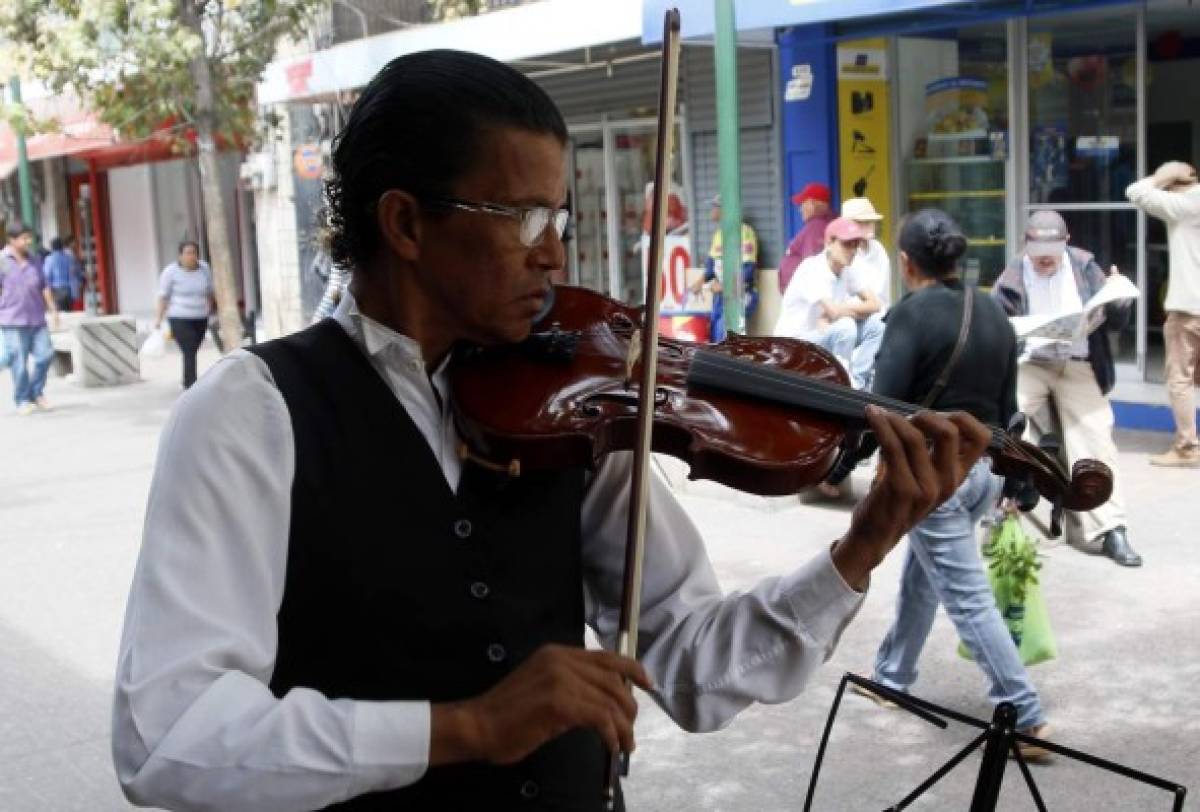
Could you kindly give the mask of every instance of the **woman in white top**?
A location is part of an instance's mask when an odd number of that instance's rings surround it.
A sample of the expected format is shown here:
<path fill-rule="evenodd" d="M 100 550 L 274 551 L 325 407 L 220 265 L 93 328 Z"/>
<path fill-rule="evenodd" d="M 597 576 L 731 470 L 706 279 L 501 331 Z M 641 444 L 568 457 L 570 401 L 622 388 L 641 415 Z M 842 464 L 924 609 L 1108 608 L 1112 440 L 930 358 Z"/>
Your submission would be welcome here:
<path fill-rule="evenodd" d="M 155 328 L 159 328 L 165 316 L 168 320 L 172 334 L 178 343 L 183 356 L 183 388 L 188 388 L 196 381 L 197 353 L 207 328 L 209 315 L 216 309 L 211 271 L 207 263 L 199 258 L 199 246 L 195 241 L 186 240 L 180 243 L 178 259 L 165 267 L 160 276 L 158 301 Z"/>

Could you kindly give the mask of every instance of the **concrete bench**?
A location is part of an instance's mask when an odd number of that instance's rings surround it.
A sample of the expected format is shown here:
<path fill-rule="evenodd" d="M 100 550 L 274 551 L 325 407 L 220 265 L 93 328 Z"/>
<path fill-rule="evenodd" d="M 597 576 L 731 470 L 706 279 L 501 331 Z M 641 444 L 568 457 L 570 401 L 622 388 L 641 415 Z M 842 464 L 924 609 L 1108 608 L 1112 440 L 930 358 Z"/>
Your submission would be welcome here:
<path fill-rule="evenodd" d="M 50 336 L 55 353 L 52 369 L 56 375 L 63 376 L 74 373 L 77 383 L 83 386 L 101 386 L 128 383 L 140 380 L 140 364 L 135 319 L 129 316 L 93 316 L 82 312 L 60 313 L 58 327 L 51 327 Z"/>

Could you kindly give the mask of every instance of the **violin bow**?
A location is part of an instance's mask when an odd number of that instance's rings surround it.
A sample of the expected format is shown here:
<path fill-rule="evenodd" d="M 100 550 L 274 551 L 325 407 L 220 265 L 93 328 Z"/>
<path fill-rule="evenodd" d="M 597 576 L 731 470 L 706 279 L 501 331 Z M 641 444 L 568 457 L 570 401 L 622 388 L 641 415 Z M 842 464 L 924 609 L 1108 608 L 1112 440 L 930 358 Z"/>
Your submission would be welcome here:
<path fill-rule="evenodd" d="M 680 17 L 677 9 L 671 8 L 665 13 L 660 77 L 659 106 L 650 241 L 647 254 L 644 317 L 640 340 L 631 341 L 631 349 L 640 347 L 640 374 L 636 437 L 627 530 L 621 609 L 616 648 L 618 654 L 636 659 L 649 484 L 649 469 L 657 374 L 657 352 L 662 255 L 665 239 L 667 204 L 670 186 L 670 165 L 674 132 L 678 66 L 680 50 Z M 627 754 L 611 753 L 604 795 L 608 810 L 613 808 L 617 776 L 627 764 Z M 631 355 L 630 367 L 638 360 Z"/>

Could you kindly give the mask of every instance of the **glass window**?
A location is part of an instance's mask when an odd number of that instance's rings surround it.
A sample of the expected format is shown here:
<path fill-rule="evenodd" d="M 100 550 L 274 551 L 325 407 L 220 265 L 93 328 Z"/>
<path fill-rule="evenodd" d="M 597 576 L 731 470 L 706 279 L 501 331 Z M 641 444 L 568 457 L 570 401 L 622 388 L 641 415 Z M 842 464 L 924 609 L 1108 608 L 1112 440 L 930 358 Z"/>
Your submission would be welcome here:
<path fill-rule="evenodd" d="M 1124 188 L 1135 179 L 1137 134 L 1135 17 L 1133 11 L 1105 9 L 1048 20 L 1035 18 L 1029 21 L 1028 38 L 1029 136 L 1030 140 L 1029 199 L 1032 204 L 1065 203 L 1125 202 Z"/>
<path fill-rule="evenodd" d="M 934 207 L 948 212 L 959 224 L 968 238 L 968 250 L 964 260 L 965 279 L 975 284 L 988 287 L 1005 267 L 1006 259 L 1005 185 L 1009 127 L 1006 29 L 1000 24 L 960 29 L 935 35 L 897 39 L 900 142 L 905 169 L 903 174 L 907 211 Z"/>

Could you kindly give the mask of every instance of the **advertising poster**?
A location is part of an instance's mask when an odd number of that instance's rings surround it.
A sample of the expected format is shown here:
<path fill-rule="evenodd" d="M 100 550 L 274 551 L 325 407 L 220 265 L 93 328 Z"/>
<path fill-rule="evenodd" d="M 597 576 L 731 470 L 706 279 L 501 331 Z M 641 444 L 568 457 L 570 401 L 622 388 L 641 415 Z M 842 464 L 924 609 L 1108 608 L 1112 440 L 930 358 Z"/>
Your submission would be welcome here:
<path fill-rule="evenodd" d="M 886 46 L 883 38 L 840 43 L 837 49 L 838 79 L 838 125 L 840 176 L 840 200 L 866 196 L 884 219 L 876 237 L 891 251 L 889 236 L 895 224 L 891 207 L 890 123 Z"/>

